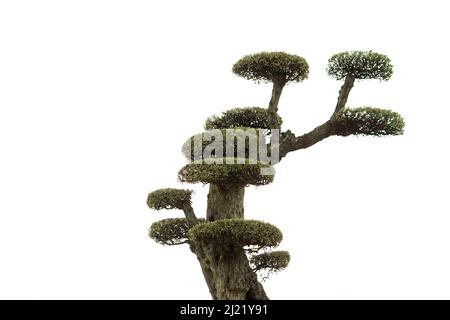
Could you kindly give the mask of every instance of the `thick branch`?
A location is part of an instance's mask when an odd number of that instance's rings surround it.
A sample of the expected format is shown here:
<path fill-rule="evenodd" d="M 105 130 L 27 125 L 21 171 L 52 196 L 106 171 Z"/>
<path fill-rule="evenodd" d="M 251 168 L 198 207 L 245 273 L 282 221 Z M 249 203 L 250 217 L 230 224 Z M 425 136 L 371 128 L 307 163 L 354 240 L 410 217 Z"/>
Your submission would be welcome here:
<path fill-rule="evenodd" d="M 280 159 L 286 156 L 290 152 L 301 149 L 307 148 L 319 142 L 328 137 L 336 134 L 336 131 L 331 119 L 335 114 L 344 108 L 351 90 L 354 84 L 355 79 L 352 75 L 348 74 L 345 79 L 339 93 L 337 104 L 331 118 L 311 131 L 301 136 L 296 136 L 292 133 L 289 130 L 281 134 L 280 143 Z"/>
<path fill-rule="evenodd" d="M 277 119 L 278 105 L 282 91 L 284 86 L 284 82 L 274 81 L 273 85 L 272 94 L 269 104 L 268 109 L 268 117 L 269 127 L 272 129 L 279 129 L 279 125 Z"/>
<path fill-rule="evenodd" d="M 334 113 L 334 114 L 344 108 L 348 98 L 350 92 L 354 84 L 355 79 L 352 75 L 348 74 L 345 78 L 344 83 L 340 89 L 337 104 Z"/>
<path fill-rule="evenodd" d="M 193 209 L 191 205 L 190 204 L 186 204 L 185 206 L 184 204 L 183 211 L 185 215 L 186 219 L 186 220 L 189 226 L 192 226 L 196 224 L 197 223 L 197 219 Z"/>
<path fill-rule="evenodd" d="M 307 148 L 317 143 L 330 136 L 335 134 L 333 126 L 329 120 L 308 133 L 297 137 L 289 131 L 282 133 L 280 141 L 280 159 L 286 156 L 290 152 L 301 149 Z"/>

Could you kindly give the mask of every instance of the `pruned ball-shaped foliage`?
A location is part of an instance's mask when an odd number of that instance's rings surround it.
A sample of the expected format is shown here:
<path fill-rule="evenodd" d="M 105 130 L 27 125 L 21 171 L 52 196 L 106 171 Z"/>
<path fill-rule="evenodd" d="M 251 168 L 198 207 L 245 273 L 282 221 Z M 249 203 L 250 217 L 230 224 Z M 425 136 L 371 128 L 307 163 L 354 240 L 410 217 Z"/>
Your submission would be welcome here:
<path fill-rule="evenodd" d="M 269 184 L 273 181 L 275 171 L 273 167 L 268 164 L 259 162 L 255 163 L 251 163 L 249 159 L 231 158 L 217 158 L 213 159 L 209 159 L 218 162 L 216 163 L 207 163 L 208 159 L 193 162 L 184 166 L 178 173 L 178 178 L 180 182 L 196 183 L 200 182 L 205 184 L 210 183 L 218 185 L 234 185 L 238 186 L 255 185 L 257 186 Z"/>
<path fill-rule="evenodd" d="M 256 272 L 257 271 L 264 270 L 270 273 L 279 271 L 285 269 L 288 265 L 290 261 L 290 255 L 288 251 L 271 251 L 273 252 L 264 253 L 256 255 L 250 258 L 250 262 Z"/>
<path fill-rule="evenodd" d="M 284 52 L 261 52 L 254 54 L 245 56 L 233 65 L 232 71 L 237 75 L 249 80 L 253 80 L 259 82 L 270 82 L 286 84 L 290 82 L 300 82 L 307 78 L 309 73 L 309 66 L 305 59 L 297 55 L 288 54 Z"/>
<path fill-rule="evenodd" d="M 158 243 L 165 245 L 176 245 L 186 243 L 188 242 L 188 232 L 190 228 L 186 218 L 170 218 L 168 219 L 164 219 L 153 223 L 149 230 L 149 236 Z M 203 223 L 205 219 L 198 219 L 198 223 Z"/>
<path fill-rule="evenodd" d="M 236 108 L 228 110 L 222 113 L 222 115 L 218 116 L 217 115 L 209 117 L 206 121 L 204 127 L 206 130 L 217 129 L 236 128 L 243 127 L 263 129 L 269 129 L 270 127 L 268 119 L 268 115 L 267 108 L 255 107 L 248 107 L 246 108 Z M 280 128 L 281 127 L 282 121 L 281 117 L 277 115 L 277 122 Z"/>
<path fill-rule="evenodd" d="M 344 108 L 332 117 L 332 122 L 337 135 L 346 136 L 351 134 L 358 135 L 387 136 L 385 135 L 399 135 L 403 134 L 405 122 L 400 114 L 391 110 L 368 107 L 363 107 L 359 108 Z"/>
<path fill-rule="evenodd" d="M 233 157 L 250 158 L 258 161 L 260 145 L 262 148 L 261 152 L 267 152 L 266 143 L 265 139 L 266 137 L 264 130 L 252 128 L 232 128 L 228 129 L 214 129 L 195 135 L 190 138 L 183 144 L 182 151 L 186 158 L 192 161 L 210 158 L 216 158 Z"/>
<path fill-rule="evenodd" d="M 183 209 L 187 205 L 191 205 L 191 200 L 192 190 L 169 188 L 163 189 L 159 189 L 149 193 L 147 200 L 147 205 L 152 209 L 158 210 L 165 209 Z"/>
<path fill-rule="evenodd" d="M 327 71 L 329 75 L 338 80 L 344 79 L 348 74 L 352 75 L 355 79 L 372 79 L 387 80 L 393 75 L 393 67 L 389 58 L 385 55 L 370 51 L 348 51 L 333 55 L 329 60 Z"/>
<path fill-rule="evenodd" d="M 194 241 L 211 244 L 215 246 L 234 247 L 239 247 L 250 246 L 258 250 L 264 248 L 277 246 L 282 240 L 282 232 L 275 226 L 271 224 L 255 220 L 248 220 L 233 218 L 235 219 L 226 219 L 210 222 L 206 222 L 192 227 L 189 233 L 189 238 Z"/>

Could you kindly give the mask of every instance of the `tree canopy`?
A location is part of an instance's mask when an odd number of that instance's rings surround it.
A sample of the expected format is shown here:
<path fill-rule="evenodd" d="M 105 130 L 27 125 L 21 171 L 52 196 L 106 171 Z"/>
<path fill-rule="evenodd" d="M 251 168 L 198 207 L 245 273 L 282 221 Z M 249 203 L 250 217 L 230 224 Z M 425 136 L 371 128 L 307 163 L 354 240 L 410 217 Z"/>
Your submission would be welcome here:
<path fill-rule="evenodd" d="M 193 192 L 192 190 L 168 188 L 159 189 L 149 193 L 147 200 L 147 204 L 149 208 L 157 210 L 166 209 L 183 209 L 187 205 L 191 205 L 191 196 Z"/>
<path fill-rule="evenodd" d="M 309 73 L 309 66 L 305 59 L 297 55 L 288 54 L 284 52 L 262 52 L 245 56 L 233 65 L 232 71 L 237 75 L 246 79 L 261 82 L 270 82 L 286 84 L 292 82 L 300 82 L 307 78 Z"/>
<path fill-rule="evenodd" d="M 206 219 L 197 219 L 191 204 L 192 190 L 170 188 L 157 190 L 149 194 L 147 201 L 149 207 L 156 210 L 167 209 L 180 209 L 184 211 L 185 218 L 163 219 L 152 224 L 149 230 L 150 237 L 160 244 L 167 245 L 188 244 L 190 249 L 197 257 L 212 297 L 216 299 L 268 299 L 256 273 L 268 275 L 286 268 L 291 260 L 288 251 L 269 251 L 278 246 L 283 238 L 282 232 L 272 224 L 256 220 L 244 220 L 244 196 L 246 186 L 262 186 L 273 182 L 275 171 L 273 166 L 292 152 L 310 147 L 331 136 L 367 135 L 376 136 L 403 135 L 405 122 L 400 114 L 391 110 L 371 107 L 347 107 L 347 100 L 356 80 L 367 79 L 387 80 L 394 74 L 390 59 L 385 55 L 370 51 L 348 51 L 333 55 L 328 62 L 327 73 L 334 78 L 343 81 L 336 104 L 327 120 L 308 132 L 298 135 L 281 127 L 283 123 L 278 113 L 278 104 L 285 84 L 304 81 L 310 72 L 305 58 L 282 52 L 262 52 L 245 56 L 233 65 L 233 72 L 240 77 L 258 82 L 272 82 L 272 94 L 267 107 L 234 108 L 208 118 L 204 125 L 206 131 L 192 136 L 184 143 L 182 151 L 189 162 L 178 172 L 178 181 L 185 183 L 198 183 L 209 184 L 206 213 Z M 256 158 L 252 149 L 256 146 L 258 151 L 261 146 L 269 147 L 271 155 L 278 155 L 276 160 L 262 155 Z M 238 145 L 243 146 L 242 155 L 236 152 Z M 252 132 L 258 133 L 254 144 Z M 232 147 L 232 152 L 227 152 Z"/>
<path fill-rule="evenodd" d="M 342 80 L 349 75 L 356 79 L 370 79 L 389 80 L 393 73 L 393 67 L 389 58 L 385 55 L 370 51 L 346 51 L 334 55 L 329 59 L 327 71 L 329 75 L 338 80 Z"/>
<path fill-rule="evenodd" d="M 206 130 L 215 129 L 223 129 L 245 127 L 252 128 L 265 129 L 269 129 L 270 127 L 268 116 L 267 108 L 257 107 L 248 107 L 246 108 L 235 108 L 225 111 L 219 116 L 215 115 L 208 118 L 205 123 L 204 127 Z M 281 127 L 282 121 L 281 116 L 277 115 L 277 122 Z"/>
<path fill-rule="evenodd" d="M 238 218 L 226 219 L 198 224 L 189 231 L 189 236 L 195 241 L 199 241 L 217 246 L 227 246 L 236 247 L 253 246 L 259 249 L 278 246 L 282 239 L 282 233 L 278 228 L 271 224 L 255 220 L 246 220 Z"/>
<path fill-rule="evenodd" d="M 239 159 L 235 158 L 216 158 L 218 159 L 213 159 L 219 163 L 208 163 L 203 160 L 193 162 L 186 165 L 179 171 L 178 176 L 179 181 L 183 182 L 196 183 L 200 182 L 205 184 L 210 183 L 218 185 L 241 185 L 245 186 L 250 185 L 257 185 L 255 186 L 270 184 L 273 180 L 273 175 L 265 175 L 261 174 L 261 168 L 271 169 L 274 173 L 274 169 L 268 164 L 258 162 L 255 164 L 249 163 L 249 159 L 242 159 L 243 163 L 239 163 Z"/>

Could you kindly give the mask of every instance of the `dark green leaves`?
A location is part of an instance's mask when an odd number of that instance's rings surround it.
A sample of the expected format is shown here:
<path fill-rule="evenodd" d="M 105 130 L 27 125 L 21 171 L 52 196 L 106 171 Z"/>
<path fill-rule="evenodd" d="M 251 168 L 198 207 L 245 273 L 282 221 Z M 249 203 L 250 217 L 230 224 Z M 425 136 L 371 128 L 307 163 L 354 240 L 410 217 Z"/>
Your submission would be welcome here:
<path fill-rule="evenodd" d="M 282 233 L 278 228 L 271 224 L 255 220 L 231 219 L 225 219 L 216 221 L 203 223 L 195 226 L 190 230 L 189 235 L 190 239 L 204 243 L 210 243 L 219 246 L 229 246 L 236 247 L 253 246 L 259 249 L 276 246 L 282 241 Z"/>
<path fill-rule="evenodd" d="M 405 123 L 402 117 L 399 113 L 385 109 L 366 107 L 359 108 L 345 108 L 333 116 L 331 120 L 337 135 L 346 136 L 351 134 L 360 135 L 382 136 L 387 135 L 399 135 L 403 134 L 404 127 Z"/>
<path fill-rule="evenodd" d="M 348 51 L 333 55 L 329 60 L 327 71 L 329 75 L 338 80 L 344 79 L 347 75 L 351 75 L 356 79 L 372 79 L 387 80 L 393 75 L 393 67 L 389 58 L 385 55 L 370 51 Z"/>
<path fill-rule="evenodd" d="M 252 128 L 234 128 L 232 129 L 212 129 L 200 134 L 195 135 L 189 139 L 183 144 L 182 151 L 186 158 L 192 161 L 197 160 L 216 157 L 222 158 L 227 156 L 258 159 L 261 146 L 261 152 L 266 152 L 266 135 L 264 130 L 259 130 Z"/>
<path fill-rule="evenodd" d="M 248 159 L 242 159 L 246 163 L 239 163 L 236 158 L 217 158 L 216 160 L 221 163 L 206 163 L 203 161 L 196 161 L 186 165 L 179 171 L 178 176 L 179 181 L 184 182 L 195 183 L 200 182 L 205 183 L 212 183 L 218 185 L 265 185 L 272 182 L 274 177 L 274 169 L 268 164 L 261 163 L 251 164 Z M 272 174 L 263 175 L 261 169 L 271 170 Z M 227 159 L 231 160 L 233 163 L 227 163 Z"/>
<path fill-rule="evenodd" d="M 206 121 L 204 126 L 206 130 L 215 129 L 221 129 L 243 127 L 253 128 L 268 129 L 270 128 L 268 120 L 267 108 L 253 107 L 247 108 L 236 108 L 228 110 L 223 112 L 221 116 L 215 116 L 209 117 Z M 281 127 L 282 122 L 282 118 L 278 116 L 278 123 Z"/>
<path fill-rule="evenodd" d="M 188 236 L 189 226 L 185 218 L 172 218 L 168 219 L 164 219 L 156 222 L 152 224 L 149 230 L 149 236 L 158 243 L 165 245 L 176 245 L 186 243 L 188 242 Z M 204 222 L 204 219 L 199 219 L 199 222 Z"/>
<path fill-rule="evenodd" d="M 147 203 L 149 207 L 156 210 L 167 209 L 183 209 L 187 205 L 191 205 L 191 197 L 192 191 L 184 189 L 164 188 L 166 189 L 159 189 L 150 193 L 147 199 Z"/>
<path fill-rule="evenodd" d="M 307 78 L 309 73 L 309 67 L 305 59 L 299 56 L 288 54 L 284 52 L 262 52 L 245 56 L 233 65 L 232 71 L 237 75 L 249 80 L 252 80 L 266 82 L 273 82 L 282 84 L 286 84 L 290 82 L 300 82 Z"/>
<path fill-rule="evenodd" d="M 250 262 L 254 271 L 264 272 L 266 275 L 262 278 L 264 279 L 268 278 L 270 274 L 281 271 L 287 267 L 290 261 L 290 255 L 288 251 L 271 251 L 273 252 L 264 253 L 251 257 Z"/>

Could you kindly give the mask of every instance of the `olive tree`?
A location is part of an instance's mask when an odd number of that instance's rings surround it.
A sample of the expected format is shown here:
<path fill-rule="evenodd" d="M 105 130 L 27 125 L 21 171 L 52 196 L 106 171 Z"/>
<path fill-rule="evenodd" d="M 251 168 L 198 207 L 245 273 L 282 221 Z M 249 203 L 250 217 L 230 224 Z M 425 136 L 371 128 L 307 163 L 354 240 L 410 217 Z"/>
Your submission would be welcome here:
<path fill-rule="evenodd" d="M 307 79 L 309 72 L 308 64 L 303 57 L 282 52 L 263 52 L 246 56 L 235 63 L 232 72 L 245 79 L 272 84 L 272 94 L 267 107 L 236 108 L 208 118 L 204 126 L 205 132 L 195 135 L 187 140 L 182 149 L 188 163 L 178 172 L 178 181 L 188 183 L 202 183 L 209 186 L 206 216 L 198 219 L 191 204 L 192 191 L 183 189 L 161 189 L 148 194 L 147 205 L 153 209 L 178 209 L 184 211 L 184 217 L 165 219 L 152 224 L 149 231 L 150 237 L 160 244 L 171 246 L 186 244 L 197 258 L 212 298 L 228 300 L 260 300 L 269 299 L 261 283 L 269 274 L 286 268 L 290 259 L 289 252 L 272 250 L 282 242 L 282 233 L 277 227 L 269 223 L 255 220 L 246 220 L 244 214 L 244 196 L 247 185 L 262 186 L 273 182 L 273 165 L 294 151 L 310 147 L 330 136 L 366 135 L 377 136 L 402 135 L 405 121 L 398 113 L 389 110 L 370 107 L 349 108 L 345 105 L 356 80 L 375 79 L 386 81 L 392 76 L 393 70 L 390 59 L 385 55 L 369 51 L 352 51 L 335 54 L 329 59 L 327 71 L 330 76 L 343 83 L 339 91 L 337 102 L 328 120 L 303 135 L 296 135 L 289 130 L 282 129 L 282 120 L 278 113 L 278 106 L 283 89 L 286 85 Z M 276 151 L 277 161 L 268 163 L 258 156 L 251 162 L 248 134 L 251 129 L 258 129 L 258 146 L 266 145 L 271 153 Z M 223 149 L 235 146 L 240 134 L 245 142 L 244 154 L 237 154 L 234 149 L 225 156 L 216 149 L 205 153 L 213 135 Z M 223 132 L 232 128 L 241 133 L 229 137 Z M 264 173 L 264 169 L 269 170 L 270 174 Z M 222 139 L 217 139 L 222 132 Z"/>

